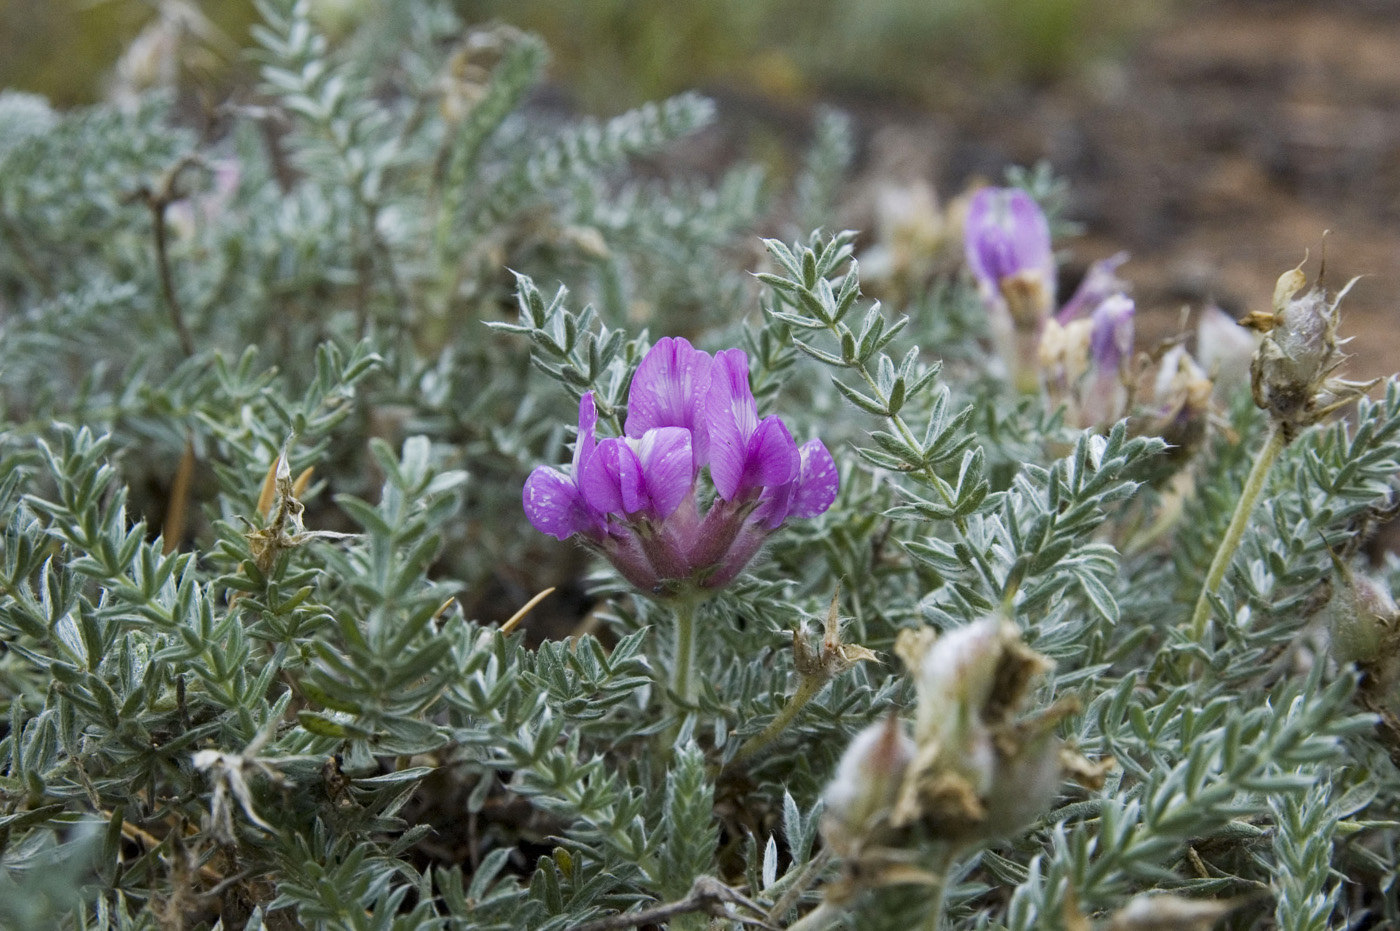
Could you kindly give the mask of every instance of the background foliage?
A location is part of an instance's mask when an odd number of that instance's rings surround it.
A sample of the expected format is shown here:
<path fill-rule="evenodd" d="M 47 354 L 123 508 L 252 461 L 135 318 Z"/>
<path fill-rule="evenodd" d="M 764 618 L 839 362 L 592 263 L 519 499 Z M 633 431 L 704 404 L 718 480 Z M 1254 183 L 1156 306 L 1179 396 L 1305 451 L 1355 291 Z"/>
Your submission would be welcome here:
<path fill-rule="evenodd" d="M 1118 761 L 1102 790 L 1063 785 L 1051 812 L 953 864 L 944 901 L 948 926 L 1046 928 L 1106 917 L 1144 890 L 1231 900 L 1233 925 L 1318 928 L 1400 920 L 1394 872 L 1399 781 L 1385 734 L 1357 701 L 1358 673 L 1329 659 L 1322 629 L 1337 562 L 1365 570 L 1358 543 L 1391 504 L 1400 458 L 1400 385 L 1338 424 L 1311 429 L 1286 451 L 1213 612 L 1213 637 L 1196 643 L 1183 624 L 1265 424 L 1237 397 L 1182 494 L 1161 483 L 1162 441 L 1118 427 L 1090 436 L 995 379 L 973 290 L 949 274 L 861 289 L 854 235 L 820 233 L 852 148 L 841 117 L 825 116 L 800 175 L 778 180 L 742 163 L 706 178 L 675 171 L 673 154 L 708 123 L 711 104 L 687 94 L 598 121 L 570 119 L 532 95 L 546 67 L 544 43 L 504 25 L 469 31 L 450 8 L 423 0 L 339 34 L 304 3 L 267 0 L 256 35 L 257 93 L 229 102 L 216 127 L 192 126 L 170 91 L 63 113 L 16 93 L 0 98 L 0 304 L 0 924 L 20 928 L 562 928 L 684 897 L 702 876 L 740 890 L 779 928 L 802 919 L 841 875 L 819 835 L 822 792 L 852 733 L 913 700 L 891 651 L 901 629 L 950 629 L 1004 608 L 1054 667 L 1032 702 L 1079 701 L 1060 729 L 1086 756 Z M 831 448 L 843 473 L 840 498 L 822 518 L 787 528 L 745 577 L 701 608 L 701 696 L 689 707 L 665 695 L 673 618 L 581 551 L 533 533 L 520 515 L 520 482 L 537 462 L 565 462 L 575 399 L 590 388 L 619 415 L 637 359 L 663 333 L 748 349 L 759 406 Z M 802 681 L 792 638 L 809 640 L 835 598 L 846 640 L 881 654 L 836 676 L 767 743 Z M 853 928 L 902 928 L 931 919 L 924 888 L 863 889 L 837 918 Z M 560 589 L 511 632 L 499 625 L 550 584 Z M 1055 188 L 1045 176 L 1017 175 L 1053 208 Z M 911 864 L 932 864 L 926 837 L 907 851 Z"/>

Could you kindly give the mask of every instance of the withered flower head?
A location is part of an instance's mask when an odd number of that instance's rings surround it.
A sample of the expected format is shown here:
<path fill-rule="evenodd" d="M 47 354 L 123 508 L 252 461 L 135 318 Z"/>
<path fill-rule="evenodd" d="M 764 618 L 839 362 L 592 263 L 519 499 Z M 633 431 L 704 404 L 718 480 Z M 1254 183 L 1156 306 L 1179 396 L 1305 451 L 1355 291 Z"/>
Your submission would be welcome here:
<path fill-rule="evenodd" d="M 1074 705 L 1062 702 L 1036 716 L 1018 717 L 1034 682 L 1050 667 L 1049 660 L 1025 646 L 1014 623 L 992 616 L 930 641 L 927 635 L 907 634 L 896 648 L 915 678 L 917 701 L 914 730 L 915 756 L 908 769 L 890 820 L 897 827 L 921 823 L 934 835 L 954 843 L 972 842 L 1010 833 L 1037 815 L 1053 798 L 1061 780 L 1060 743 L 1052 728 Z"/>
<path fill-rule="evenodd" d="M 880 838 L 883 826 L 897 798 L 907 770 L 915 752 L 915 746 L 897 717 L 891 714 L 885 720 L 869 725 L 854 737 L 842 757 L 836 772 L 823 797 L 825 805 L 822 827 L 823 836 L 830 845 L 844 856 L 851 856 L 867 843 Z"/>
<path fill-rule="evenodd" d="M 1307 282 L 1300 266 L 1281 275 L 1275 289 L 1272 313 L 1253 312 L 1241 322 L 1266 333 L 1251 364 L 1251 382 L 1255 403 L 1267 412 L 1289 442 L 1301 431 L 1367 390 L 1372 384 L 1349 382 L 1332 376 L 1346 359 L 1337 336 L 1340 303 L 1357 279 L 1353 279 L 1333 297 L 1317 282 L 1299 297 Z"/>

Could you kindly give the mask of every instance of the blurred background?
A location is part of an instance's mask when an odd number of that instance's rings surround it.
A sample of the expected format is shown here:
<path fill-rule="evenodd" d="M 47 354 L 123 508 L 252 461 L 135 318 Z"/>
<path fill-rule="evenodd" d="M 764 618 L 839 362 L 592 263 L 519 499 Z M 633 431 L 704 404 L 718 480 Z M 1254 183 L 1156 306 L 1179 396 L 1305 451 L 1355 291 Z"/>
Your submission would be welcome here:
<path fill-rule="evenodd" d="M 1013 0 L 700 0 L 687 4 L 623 0 L 458 0 L 467 21 L 500 21 L 542 34 L 552 50 L 549 104 L 604 116 L 640 102 L 694 87 L 718 100 L 722 119 L 710 136 L 682 155 L 702 170 L 743 156 L 784 171 L 801 156 L 818 106 L 832 105 L 851 115 L 857 132 L 856 168 L 841 224 L 870 229 L 876 186 L 924 182 L 948 200 L 974 179 L 1000 180 L 1006 165 L 1047 162 L 1070 183 L 1069 213 L 1085 234 L 1068 242 L 1070 273 L 1123 248 L 1133 255 L 1121 272 L 1133 283 L 1148 337 L 1174 332 L 1183 307 L 1215 302 L 1236 315 L 1266 306 L 1278 275 L 1310 254 L 1313 276 L 1326 235 L 1326 278 L 1334 289 L 1364 274 L 1348 301 L 1343 332 L 1356 336 L 1354 375 L 1381 375 L 1400 368 L 1400 306 L 1400 4 L 1392 0 Z M 161 43 L 180 42 L 180 82 L 208 106 L 252 83 L 252 68 L 242 53 L 257 12 L 246 0 L 0 0 L 0 85 L 44 94 L 59 106 L 80 106 L 150 80 L 172 59 Z M 316 17 L 331 36 L 348 34 L 361 17 L 390 9 L 389 0 L 314 0 Z"/>

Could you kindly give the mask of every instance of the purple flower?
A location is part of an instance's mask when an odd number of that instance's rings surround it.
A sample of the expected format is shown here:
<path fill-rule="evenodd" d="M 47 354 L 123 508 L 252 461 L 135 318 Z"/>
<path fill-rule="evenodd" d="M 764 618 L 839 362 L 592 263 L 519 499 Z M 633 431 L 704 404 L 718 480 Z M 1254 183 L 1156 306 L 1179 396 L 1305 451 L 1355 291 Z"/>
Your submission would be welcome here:
<path fill-rule="evenodd" d="M 986 298 L 1001 302 L 1020 326 L 1023 322 L 1035 326 L 1049 311 L 1055 295 L 1056 272 L 1048 221 L 1034 200 L 1021 189 L 988 187 L 979 190 L 971 200 L 965 226 L 966 260 Z"/>
<path fill-rule="evenodd" d="M 1052 309 L 1056 290 L 1056 270 L 1047 220 L 1035 201 L 1025 192 L 1014 188 L 983 188 L 974 195 L 967 214 L 964 231 L 967 264 L 977 282 L 998 354 L 1008 367 L 1010 379 L 1019 391 L 1033 392 L 1039 389 L 1038 349 L 1041 333 Z"/>
<path fill-rule="evenodd" d="M 1091 314 L 1099 305 L 1112 296 L 1123 294 L 1127 291 L 1127 285 L 1116 273 L 1118 267 L 1128 260 L 1127 252 L 1121 252 L 1091 264 L 1076 291 L 1057 313 L 1056 318 L 1063 325 L 1075 319 Z"/>
<path fill-rule="evenodd" d="M 563 540 L 577 533 L 599 542 L 603 539 L 605 530 L 601 510 L 586 499 L 578 483 L 591 460 L 597 446 L 595 436 L 597 416 L 595 403 L 591 391 L 582 396 L 579 408 L 578 434 L 573 457 L 571 476 L 566 476 L 554 468 L 537 467 L 527 479 L 523 491 L 523 504 L 527 517 L 536 529 Z"/>
<path fill-rule="evenodd" d="M 1093 367 L 1100 372 L 1117 377 L 1127 362 L 1133 350 L 1135 305 L 1132 299 L 1122 294 L 1114 294 L 1098 304 L 1090 319 L 1090 357 Z"/>
<path fill-rule="evenodd" d="M 1134 341 L 1134 301 L 1125 295 L 1115 294 L 1100 303 L 1088 320 L 1088 351 L 1089 374 L 1083 383 L 1075 386 L 1074 396 L 1078 399 L 1077 412 L 1072 409 L 1070 419 L 1090 428 L 1104 428 L 1115 422 L 1126 413 L 1128 397 L 1125 381 Z"/>
<path fill-rule="evenodd" d="M 570 476 L 548 467 L 535 468 L 524 486 L 526 516 L 537 529 L 563 540 L 575 535 L 608 557 L 625 577 L 643 589 L 661 592 L 683 586 L 720 587 L 736 577 L 774 531 L 790 518 L 811 518 L 828 510 L 840 485 L 835 463 L 820 439 L 798 446 L 778 416 L 759 418 L 748 380 L 746 353 L 732 348 L 713 357 L 680 338 L 664 338 L 645 356 L 632 381 L 624 436 L 596 440 L 596 409 L 590 392 L 580 402 L 579 435 Z M 715 495 L 701 494 L 699 478 L 707 465 Z M 712 498 L 708 511 L 701 513 L 701 501 Z"/>

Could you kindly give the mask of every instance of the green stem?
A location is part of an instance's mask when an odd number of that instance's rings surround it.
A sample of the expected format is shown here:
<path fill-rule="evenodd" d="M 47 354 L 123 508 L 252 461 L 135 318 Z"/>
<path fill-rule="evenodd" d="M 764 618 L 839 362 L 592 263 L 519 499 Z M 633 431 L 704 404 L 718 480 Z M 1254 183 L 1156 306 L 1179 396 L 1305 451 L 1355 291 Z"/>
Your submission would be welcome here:
<path fill-rule="evenodd" d="M 1190 633 L 1193 643 L 1203 643 L 1211 610 L 1211 596 L 1217 592 L 1233 557 L 1241 541 L 1255 505 L 1264 488 L 1269 471 L 1286 444 L 1284 433 L 1278 426 L 1273 426 L 1263 448 L 1257 456 L 1246 481 L 1230 523 L 1215 553 L 1196 603 L 1191 620 Z"/>
<path fill-rule="evenodd" d="M 922 925 L 923 931 L 940 931 L 943 922 L 944 904 L 947 887 L 949 883 L 949 875 L 955 856 L 956 849 L 949 845 L 937 859 L 936 872 L 939 878 L 931 897 L 925 919 Z"/>
<path fill-rule="evenodd" d="M 732 767 L 756 755 L 773 743 L 792 722 L 804 706 L 821 691 L 828 681 L 827 677 L 820 675 L 803 675 L 796 691 L 774 718 L 765 728 L 745 741 L 726 766 Z"/>
<path fill-rule="evenodd" d="M 946 875 L 944 881 L 935 886 L 924 921 L 921 927 L 923 931 L 941 931 L 944 907 L 943 907 L 946 885 Z"/>
<path fill-rule="evenodd" d="M 671 674 L 671 688 L 686 706 L 695 702 L 697 684 L 694 672 L 696 631 L 695 620 L 697 600 L 682 597 L 675 602 L 676 632 L 676 645 Z"/>

